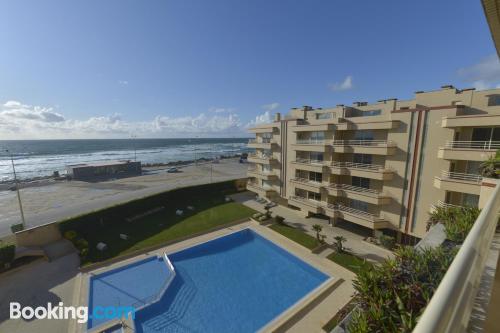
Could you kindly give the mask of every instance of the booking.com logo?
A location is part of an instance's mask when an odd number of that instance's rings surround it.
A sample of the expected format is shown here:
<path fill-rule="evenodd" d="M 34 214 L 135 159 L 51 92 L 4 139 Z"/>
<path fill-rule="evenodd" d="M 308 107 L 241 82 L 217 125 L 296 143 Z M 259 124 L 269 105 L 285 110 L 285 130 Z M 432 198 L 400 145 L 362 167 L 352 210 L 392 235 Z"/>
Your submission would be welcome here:
<path fill-rule="evenodd" d="M 38 319 L 76 319 L 78 323 L 85 323 L 90 319 L 103 319 L 107 320 L 124 318 L 128 317 L 135 320 L 135 308 L 131 306 L 109 306 L 105 307 L 101 306 L 95 306 L 90 314 L 87 306 L 64 306 L 63 302 L 59 302 L 55 307 L 51 303 L 47 303 L 47 307 L 39 306 L 35 308 L 28 306 L 22 307 L 20 303 L 16 302 L 10 302 L 10 319 L 21 319 L 30 320 L 35 318 Z"/>

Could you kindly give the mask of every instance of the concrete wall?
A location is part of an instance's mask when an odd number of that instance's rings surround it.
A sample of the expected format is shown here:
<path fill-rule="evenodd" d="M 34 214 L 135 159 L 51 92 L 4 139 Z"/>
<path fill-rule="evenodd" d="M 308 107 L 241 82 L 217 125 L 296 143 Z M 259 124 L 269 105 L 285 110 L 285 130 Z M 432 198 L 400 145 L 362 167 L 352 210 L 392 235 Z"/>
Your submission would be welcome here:
<path fill-rule="evenodd" d="M 29 247 L 32 246 L 44 246 L 53 242 L 60 240 L 62 236 L 59 230 L 58 223 L 51 223 L 45 225 L 39 226 L 21 231 L 15 233 L 16 241 L 18 247 L 21 246 Z"/>

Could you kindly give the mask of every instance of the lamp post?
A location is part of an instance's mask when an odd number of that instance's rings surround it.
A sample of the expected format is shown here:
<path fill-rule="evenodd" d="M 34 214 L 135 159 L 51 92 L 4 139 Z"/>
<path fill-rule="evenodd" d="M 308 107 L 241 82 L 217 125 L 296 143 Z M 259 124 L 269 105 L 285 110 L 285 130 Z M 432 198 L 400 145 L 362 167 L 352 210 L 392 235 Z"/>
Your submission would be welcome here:
<path fill-rule="evenodd" d="M 19 186 L 16 173 L 14 161 L 12 153 L 8 150 L 5 151 L 10 155 L 12 166 L 14 178 L 14 181 L 16 189 L 18 201 L 22 223 L 23 229 L 25 228 L 25 220 L 22 203 L 20 194 L 19 190 Z"/>

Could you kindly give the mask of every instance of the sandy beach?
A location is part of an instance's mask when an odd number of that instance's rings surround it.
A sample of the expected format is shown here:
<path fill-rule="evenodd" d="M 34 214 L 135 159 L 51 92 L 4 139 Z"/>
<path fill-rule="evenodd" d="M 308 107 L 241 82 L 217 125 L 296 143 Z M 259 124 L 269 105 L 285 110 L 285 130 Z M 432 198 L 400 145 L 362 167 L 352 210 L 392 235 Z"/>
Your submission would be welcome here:
<path fill-rule="evenodd" d="M 242 178 L 246 176 L 247 164 L 240 164 L 237 159 L 225 159 L 214 165 L 211 172 L 211 163 L 206 163 L 179 167 L 179 173 L 166 173 L 167 167 L 152 167 L 144 169 L 144 174 L 140 176 L 119 179 L 93 183 L 78 181 L 55 181 L 45 182 L 37 186 L 22 188 L 21 193 L 27 228 L 63 219 L 125 201 L 178 187 Z M 11 225 L 20 222 L 20 215 L 15 191 L 4 190 L 0 192 L 0 238 L 9 235 Z"/>

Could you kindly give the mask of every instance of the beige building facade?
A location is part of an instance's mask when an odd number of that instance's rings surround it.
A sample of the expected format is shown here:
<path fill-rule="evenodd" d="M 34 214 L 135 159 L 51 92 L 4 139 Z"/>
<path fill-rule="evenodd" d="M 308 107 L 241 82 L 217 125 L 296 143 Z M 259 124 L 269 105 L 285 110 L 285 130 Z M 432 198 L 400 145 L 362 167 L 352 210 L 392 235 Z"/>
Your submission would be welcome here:
<path fill-rule="evenodd" d="M 248 190 L 277 203 L 297 208 L 305 215 L 318 214 L 330 218 L 333 223 L 342 220 L 373 230 L 375 234 L 384 233 L 394 235 L 401 241 L 424 236 L 430 211 L 436 206 L 454 205 L 459 206 L 478 206 L 483 180 L 479 172 L 479 164 L 500 149 L 500 89 L 480 91 L 443 86 L 439 91 L 416 92 L 413 100 L 385 99 L 376 103 L 356 102 L 351 106 L 339 105 L 328 109 L 305 107 L 292 109 L 287 116 L 276 115 L 274 122 L 249 129 L 256 136 L 247 145 L 256 151 L 247 157 L 250 164 Z"/>

